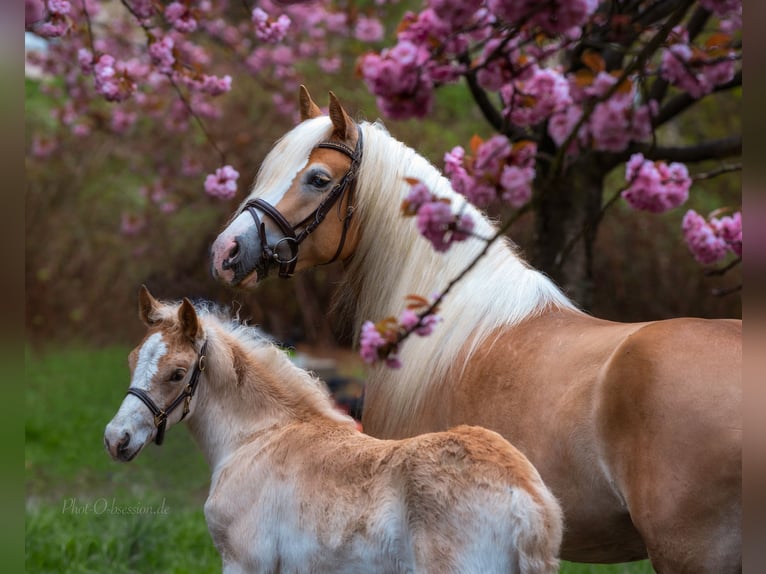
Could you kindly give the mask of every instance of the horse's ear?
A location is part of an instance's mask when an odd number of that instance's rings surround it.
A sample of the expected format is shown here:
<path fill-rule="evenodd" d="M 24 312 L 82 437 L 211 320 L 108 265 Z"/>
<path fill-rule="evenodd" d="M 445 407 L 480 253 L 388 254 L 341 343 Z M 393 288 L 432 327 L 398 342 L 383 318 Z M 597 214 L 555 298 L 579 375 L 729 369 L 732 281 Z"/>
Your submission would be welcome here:
<path fill-rule="evenodd" d="M 139 290 L 139 317 L 145 325 L 150 326 L 156 323 L 159 318 L 156 312 L 160 304 L 151 294 L 146 286 L 142 284 Z"/>
<path fill-rule="evenodd" d="M 192 303 L 188 298 L 184 298 L 179 308 L 178 317 L 182 332 L 186 337 L 192 341 L 197 339 L 200 329 L 198 317 Z"/>
<path fill-rule="evenodd" d="M 307 89 L 304 85 L 300 85 L 299 97 L 300 107 L 301 121 L 314 118 L 322 115 L 321 109 L 319 107 L 312 99 Z"/>
<path fill-rule="evenodd" d="M 346 112 L 338 100 L 334 93 L 330 90 L 329 94 L 330 98 L 329 113 L 333 126 L 333 137 L 345 141 L 351 141 L 355 135 L 354 126 L 354 122 Z"/>

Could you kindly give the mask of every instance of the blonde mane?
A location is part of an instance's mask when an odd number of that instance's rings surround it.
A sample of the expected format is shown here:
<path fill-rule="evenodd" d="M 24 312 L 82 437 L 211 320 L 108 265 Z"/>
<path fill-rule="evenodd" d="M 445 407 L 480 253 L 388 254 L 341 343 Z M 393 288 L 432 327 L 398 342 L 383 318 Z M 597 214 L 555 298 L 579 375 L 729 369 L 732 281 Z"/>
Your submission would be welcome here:
<path fill-rule="evenodd" d="M 452 199 L 453 211 L 464 210 L 476 223 L 474 230 L 479 236 L 490 237 L 497 230 L 490 220 L 453 190 L 448 180 L 431 164 L 412 149 L 391 137 L 381 124 L 361 123 L 364 140 L 364 150 L 356 185 L 356 223 L 362 232 L 355 254 L 347 264 L 344 282 L 338 291 L 337 308 L 353 323 L 355 343 L 363 322 L 398 315 L 404 307 L 406 294 L 418 294 L 429 297 L 439 292 L 484 248 L 484 242 L 477 239 L 455 244 L 444 254 L 437 253 L 417 231 L 413 218 L 402 218 L 399 205 L 410 189 L 405 177 L 418 178 L 439 196 Z M 516 324 L 551 307 L 574 309 L 574 305 L 549 279 L 521 260 L 509 239 L 495 243 L 480 263 L 447 296 L 440 312 L 442 321 L 428 338 L 411 337 L 400 350 L 403 366 L 398 372 L 379 366 L 371 370 L 369 383 L 383 385 L 394 398 L 390 403 L 415 412 L 423 392 L 431 385 L 444 380 L 458 357 L 462 366 L 480 345 L 492 344 L 486 340 L 501 328 Z M 300 124 L 281 139 L 265 160 L 252 195 L 257 196 L 272 186 L 286 188 L 295 175 L 306 163 L 309 152 L 332 132 L 332 126 L 329 117 L 321 116 Z M 395 421 L 404 413 L 386 413 Z"/>
<path fill-rule="evenodd" d="M 257 415 L 251 406 L 255 402 L 270 410 L 284 410 L 294 417 L 304 418 L 307 413 L 318 414 L 339 422 L 353 424 L 353 420 L 336 409 L 325 384 L 311 373 L 296 366 L 285 351 L 278 347 L 274 341 L 255 326 L 249 325 L 227 310 L 209 302 L 196 302 L 194 306 L 208 342 L 207 358 L 209 378 L 217 388 L 217 392 L 224 392 L 235 396 L 234 404 L 240 405 L 252 415 Z M 174 320 L 179 305 L 172 305 L 165 308 L 165 317 Z M 237 362 L 250 374 L 246 377 L 237 377 Z"/>

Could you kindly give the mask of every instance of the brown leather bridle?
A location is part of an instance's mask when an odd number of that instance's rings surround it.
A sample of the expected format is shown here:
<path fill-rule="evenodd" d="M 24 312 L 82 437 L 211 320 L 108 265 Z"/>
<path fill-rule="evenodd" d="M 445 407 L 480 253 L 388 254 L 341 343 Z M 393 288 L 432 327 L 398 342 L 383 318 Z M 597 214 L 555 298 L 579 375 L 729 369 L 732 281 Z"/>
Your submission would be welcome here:
<path fill-rule="evenodd" d="M 127 392 L 127 394 L 136 396 L 147 406 L 154 416 L 154 424 L 157 430 L 155 441 L 158 446 L 162 444 L 166 428 L 167 418 L 183 401 L 184 406 L 182 415 L 180 420 L 184 419 L 190 411 L 190 402 L 194 395 L 199 382 L 200 373 L 205 370 L 206 360 L 207 339 L 203 344 L 200 350 L 188 384 L 179 396 L 164 409 L 160 409 L 146 391 L 140 388 L 130 387 Z"/>
<path fill-rule="evenodd" d="M 272 263 L 279 264 L 279 276 L 285 278 L 292 276 L 297 263 L 299 246 L 322 222 L 335 204 L 348 192 L 348 202 L 341 235 L 336 252 L 325 264 L 333 263 L 340 255 L 344 246 L 351 219 L 354 212 L 353 199 L 355 183 L 363 153 L 363 139 L 361 127 L 357 125 L 358 138 L 354 150 L 339 142 L 328 141 L 318 144 L 317 148 L 333 149 L 346 155 L 352 160 L 348 170 L 341 179 L 326 196 L 315 210 L 295 225 L 291 225 L 276 207 L 259 198 L 246 203 L 245 208 L 252 216 L 258 229 L 260 241 L 259 275 L 265 278 Z M 269 245 L 266 240 L 265 224 L 258 216 L 257 209 L 261 210 L 272 219 L 285 235 L 273 245 Z M 277 251 L 283 242 L 290 248 L 290 259 L 283 259 Z"/>

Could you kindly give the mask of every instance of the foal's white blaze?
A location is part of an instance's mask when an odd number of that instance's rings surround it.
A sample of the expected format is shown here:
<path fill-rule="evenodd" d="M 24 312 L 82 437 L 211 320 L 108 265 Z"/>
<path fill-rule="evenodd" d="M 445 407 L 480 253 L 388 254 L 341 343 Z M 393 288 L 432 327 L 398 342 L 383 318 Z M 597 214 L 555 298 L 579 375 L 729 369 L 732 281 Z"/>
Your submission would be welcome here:
<path fill-rule="evenodd" d="M 130 452 L 137 453 L 152 437 L 154 427 L 152 414 L 139 398 L 127 394 L 115 416 L 105 429 L 105 443 L 113 457 L 117 455 L 117 447 L 123 440 L 126 435 L 130 435 Z M 161 333 L 154 333 L 145 342 L 140 349 L 133 374 L 131 385 L 149 392 L 152 380 L 159 370 L 159 363 L 166 354 L 168 349 Z"/>
<path fill-rule="evenodd" d="M 164 341 L 161 333 L 154 333 L 145 342 L 140 349 L 132 381 L 132 386 L 138 387 L 144 390 L 148 390 L 152 379 L 157 373 L 160 360 L 167 352 L 167 346 Z"/>

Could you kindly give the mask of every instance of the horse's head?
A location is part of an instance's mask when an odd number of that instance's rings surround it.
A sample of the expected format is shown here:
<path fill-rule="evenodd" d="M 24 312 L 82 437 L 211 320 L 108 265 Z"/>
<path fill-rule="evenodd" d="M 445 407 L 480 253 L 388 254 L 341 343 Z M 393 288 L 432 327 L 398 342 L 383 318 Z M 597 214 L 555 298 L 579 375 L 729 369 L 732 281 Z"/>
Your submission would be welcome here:
<path fill-rule="evenodd" d="M 131 375 L 131 386 L 117 413 L 105 429 L 104 442 L 109 454 L 115 459 L 122 461 L 131 461 L 149 441 L 154 440 L 161 445 L 166 427 L 177 423 L 193 410 L 195 404 L 192 400 L 201 372 L 204 368 L 205 336 L 193 305 L 187 298 L 178 306 L 162 304 L 152 297 L 146 287 L 142 285 L 139 296 L 139 315 L 149 329 L 142 342 L 129 354 L 129 364 Z"/>
<path fill-rule="evenodd" d="M 363 148 L 361 132 L 331 92 L 328 117 L 323 115 L 302 85 L 300 99 L 301 123 L 279 141 L 265 159 L 252 190 L 228 225 L 218 236 L 211 249 L 213 275 L 228 286 L 253 287 L 276 266 L 280 276 L 286 277 L 301 269 L 349 257 L 353 253 L 357 239 L 357 229 L 353 223 L 353 195 Z"/>

